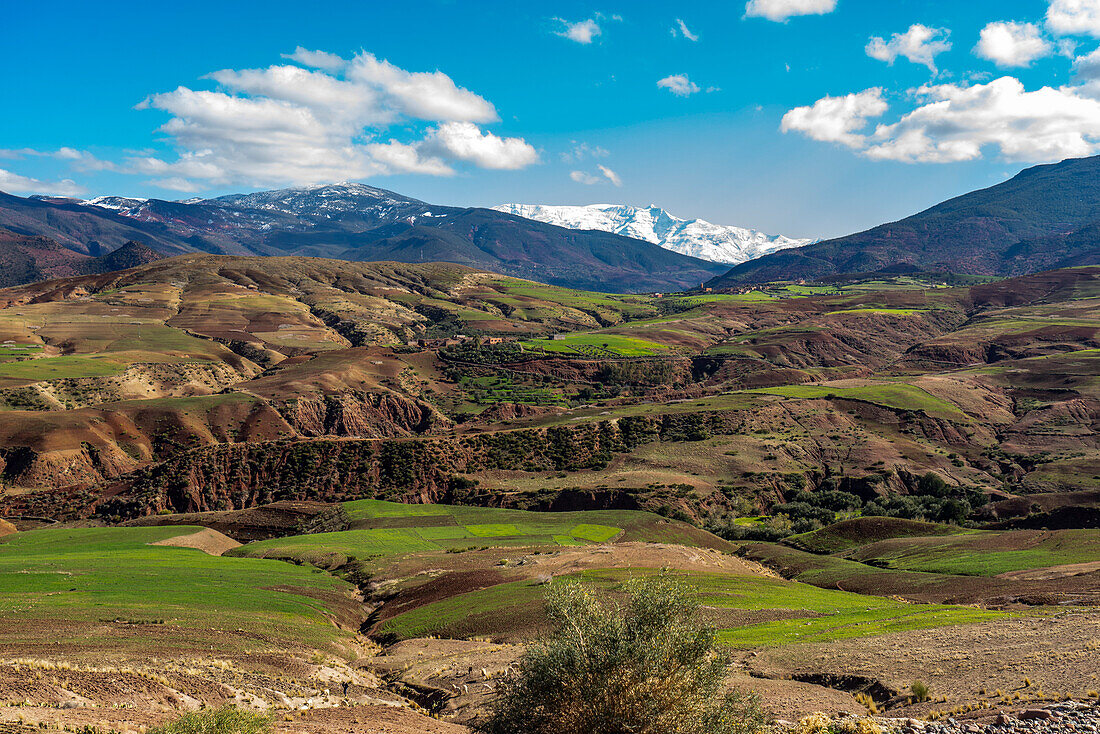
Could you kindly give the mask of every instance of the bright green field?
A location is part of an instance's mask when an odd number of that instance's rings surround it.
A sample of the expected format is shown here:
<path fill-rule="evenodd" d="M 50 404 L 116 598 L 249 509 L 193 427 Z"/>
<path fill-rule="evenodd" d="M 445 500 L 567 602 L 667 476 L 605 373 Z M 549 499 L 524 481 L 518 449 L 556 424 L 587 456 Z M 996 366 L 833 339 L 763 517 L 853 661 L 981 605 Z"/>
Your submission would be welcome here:
<path fill-rule="evenodd" d="M 341 596 L 354 590 L 349 584 L 313 570 L 277 561 L 211 556 L 193 549 L 148 544 L 197 531 L 196 527 L 122 528 L 43 529 L 15 534 L 0 539 L 0 617 L 9 620 L 59 621 L 54 638 L 60 642 L 96 644 L 95 629 L 100 622 L 115 620 L 154 621 L 160 643 L 208 635 L 213 630 L 244 630 L 269 637 L 288 646 L 309 645 L 325 649 L 344 635 L 330 622 L 325 602 L 289 591 L 295 589 L 314 594 Z M 14 640 L 20 633 L 17 625 L 9 625 L 0 640 Z M 111 644 L 144 645 L 141 636 L 121 639 Z M 73 621 L 84 627 L 77 639 L 68 639 Z"/>
<path fill-rule="evenodd" d="M 841 314 L 873 315 L 877 314 L 888 315 L 908 316 L 914 314 L 927 312 L 927 309 L 907 309 L 885 308 L 855 308 L 851 309 L 840 310 L 828 312 L 830 315 Z"/>
<path fill-rule="evenodd" d="M 850 387 L 838 387 L 815 385 L 795 385 L 757 389 L 750 392 L 778 395 L 784 397 L 805 399 L 836 398 L 858 400 L 900 410 L 920 411 L 930 416 L 956 421 L 969 421 L 968 417 L 954 405 L 932 395 L 919 387 L 898 383 L 887 383 L 874 385 Z"/>
<path fill-rule="evenodd" d="M 585 354 L 597 352 L 606 356 L 650 356 L 666 352 L 667 347 L 659 343 L 643 339 L 612 334 L 596 333 L 583 333 L 567 334 L 561 340 L 538 339 L 521 342 L 525 348 L 540 349 L 550 352 Z"/>
<path fill-rule="evenodd" d="M 851 554 L 851 558 L 864 562 L 873 561 L 876 565 L 892 569 L 930 573 L 976 576 L 994 576 L 1008 572 L 1100 561 L 1100 530 L 1056 530 L 1037 537 L 1035 533 L 1026 531 L 982 532 L 958 536 L 886 541 L 867 546 Z"/>
<path fill-rule="evenodd" d="M 729 547 L 725 543 L 691 526 L 667 520 L 651 513 L 625 510 L 611 510 L 572 512 L 534 512 L 518 510 L 462 506 L 393 503 L 380 500 L 357 500 L 343 505 L 353 524 L 351 530 L 289 537 L 255 542 L 229 552 L 241 556 L 290 559 L 327 566 L 341 557 L 361 560 L 419 552 L 494 546 L 565 546 L 616 541 L 645 541 L 671 543 Z"/>
<path fill-rule="evenodd" d="M 799 583 L 754 576 L 691 573 L 680 576 L 696 590 L 703 607 L 744 611 L 785 610 L 804 613 L 799 617 L 723 629 L 719 633 L 719 641 L 737 647 L 773 646 L 802 642 L 822 642 L 879 635 L 892 632 L 972 623 L 1011 616 L 1005 613 L 956 606 L 909 604 L 889 599 L 824 589 Z M 545 588 L 528 581 L 519 581 L 470 592 L 423 606 L 387 620 L 378 632 L 404 638 L 461 630 L 471 632 L 476 624 L 492 625 L 493 620 L 516 617 L 541 605 Z M 614 591 L 631 576 L 654 573 L 652 569 L 597 569 L 570 576 L 608 591 Z"/>
<path fill-rule="evenodd" d="M 123 365 L 107 360 L 73 356 L 59 356 L 42 358 L 17 362 L 0 363 L 0 378 L 41 381 L 54 379 L 108 376 L 120 373 L 124 369 Z"/>

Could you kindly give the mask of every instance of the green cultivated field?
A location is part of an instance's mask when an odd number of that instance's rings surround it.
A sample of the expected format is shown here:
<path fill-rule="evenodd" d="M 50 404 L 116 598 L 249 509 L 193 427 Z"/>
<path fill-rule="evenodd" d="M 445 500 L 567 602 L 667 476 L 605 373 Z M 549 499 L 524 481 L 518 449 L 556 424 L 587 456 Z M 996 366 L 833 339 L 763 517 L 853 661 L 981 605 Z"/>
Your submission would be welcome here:
<path fill-rule="evenodd" d="M 761 577 L 720 574 L 687 573 L 678 575 L 697 590 L 702 606 L 718 610 L 753 611 L 779 610 L 779 615 L 791 618 L 719 629 L 719 641 L 734 647 L 772 646 L 804 642 L 822 642 L 872 636 L 893 632 L 974 623 L 1013 615 L 959 606 L 910 604 L 893 600 L 819 588 L 805 584 Z M 449 633 L 475 634 L 479 625 L 491 632 L 493 620 L 529 616 L 541 607 L 545 587 L 529 581 L 519 581 L 470 592 L 420 607 L 386 621 L 378 632 L 400 638 Z M 613 593 L 630 577 L 656 572 L 652 569 L 597 569 L 569 576 Z"/>
<path fill-rule="evenodd" d="M 184 641 L 219 630 L 242 630 L 271 638 L 270 643 L 326 649 L 344 635 L 329 621 L 330 606 L 316 597 L 331 596 L 334 602 L 352 591 L 351 585 L 320 572 L 277 561 L 212 556 L 195 549 L 153 545 L 149 543 L 192 533 L 202 528 L 182 527 L 47 529 L 19 533 L 0 538 L 0 618 L 11 621 L 24 620 L 40 624 L 59 623 L 50 638 L 65 644 L 95 644 L 94 629 L 104 622 L 125 620 L 149 626 L 150 637 L 118 638 L 112 645 L 156 644 L 156 640 Z M 16 641 L 21 633 L 14 623 L 0 635 L 0 640 Z"/>
<path fill-rule="evenodd" d="M 107 360 L 75 356 L 60 356 L 13 362 L 0 363 L 0 378 L 41 381 L 55 379 L 109 376 L 122 372 L 124 368 L 121 364 Z"/>
<path fill-rule="evenodd" d="M 809 399 L 831 398 L 856 400 L 872 403 L 893 409 L 923 412 L 928 415 L 954 421 L 970 421 L 968 417 L 954 405 L 932 395 L 919 387 L 898 383 L 882 383 L 884 384 L 850 387 L 841 387 L 810 385 L 795 385 L 753 390 L 753 392 L 777 395 L 790 398 Z"/>
<path fill-rule="evenodd" d="M 547 339 L 530 340 L 522 342 L 523 346 L 530 349 L 541 349 L 548 352 L 585 354 L 601 354 L 605 356 L 650 356 L 667 352 L 668 347 L 653 341 L 637 338 L 611 334 L 585 332 L 565 335 L 562 339 L 555 340 Z"/>
<path fill-rule="evenodd" d="M 1100 561 L 1100 530 L 1081 529 L 1039 533 L 1030 531 L 980 532 L 959 536 L 921 538 L 885 541 L 866 546 L 849 556 L 855 560 L 897 570 L 969 576 L 995 576 L 1002 573 Z"/>
<path fill-rule="evenodd" d="M 290 559 L 329 567 L 341 559 L 365 559 L 419 552 L 492 546 L 569 546 L 616 541 L 637 540 L 698 545 L 724 544 L 711 536 L 683 523 L 668 521 L 654 514 L 636 511 L 541 512 L 461 506 L 404 504 L 375 500 L 359 500 L 343 504 L 353 523 L 351 530 L 290 537 L 255 542 L 229 552 L 240 556 Z"/>
<path fill-rule="evenodd" d="M 822 554 L 836 553 L 894 538 L 909 538 L 931 536 L 945 536 L 976 532 L 958 526 L 887 517 L 862 517 L 844 521 L 810 532 L 787 537 L 783 543 L 805 551 Z"/>

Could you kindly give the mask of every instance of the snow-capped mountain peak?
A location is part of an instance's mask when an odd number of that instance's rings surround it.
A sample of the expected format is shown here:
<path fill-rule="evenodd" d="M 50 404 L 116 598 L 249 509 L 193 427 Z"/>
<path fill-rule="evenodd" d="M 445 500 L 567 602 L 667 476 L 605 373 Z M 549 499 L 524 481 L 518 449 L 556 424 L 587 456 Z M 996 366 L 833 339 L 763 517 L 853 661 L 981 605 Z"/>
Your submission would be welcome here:
<path fill-rule="evenodd" d="M 681 219 L 654 205 L 645 208 L 612 204 L 595 204 L 584 206 L 565 206 L 522 204 L 506 204 L 493 207 L 495 210 L 571 229 L 606 231 L 651 242 L 669 250 L 706 260 L 734 265 L 783 249 L 803 246 L 816 241 L 768 234 L 752 229 L 714 224 L 700 219 Z"/>
<path fill-rule="evenodd" d="M 266 210 L 301 216 L 326 217 L 371 208 L 417 205 L 424 205 L 420 201 L 399 195 L 389 191 L 358 183 L 344 182 L 336 184 L 325 184 L 224 196 L 202 202 L 242 209 Z"/>

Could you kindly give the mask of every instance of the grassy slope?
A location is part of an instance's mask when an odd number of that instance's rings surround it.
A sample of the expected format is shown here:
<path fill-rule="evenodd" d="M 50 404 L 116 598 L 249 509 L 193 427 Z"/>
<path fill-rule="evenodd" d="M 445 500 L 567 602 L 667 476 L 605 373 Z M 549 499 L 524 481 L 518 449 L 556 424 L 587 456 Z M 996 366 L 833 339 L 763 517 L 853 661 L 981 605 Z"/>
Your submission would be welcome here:
<path fill-rule="evenodd" d="M 809 399 L 832 398 L 857 400 L 882 405 L 889 408 L 924 412 L 928 415 L 954 421 L 970 421 L 968 417 L 954 405 L 932 395 L 918 387 L 900 383 L 894 384 L 884 383 L 876 385 L 844 387 L 805 385 L 796 385 L 761 389 L 754 391 L 764 393 L 799 399 Z"/>
<path fill-rule="evenodd" d="M 886 517 L 861 517 L 839 522 L 818 530 L 788 537 L 783 542 L 801 550 L 823 554 L 835 553 L 859 547 L 886 539 L 932 536 L 944 536 L 970 532 L 957 526 Z"/>
<path fill-rule="evenodd" d="M 291 646 L 304 645 L 326 649 L 344 635 L 329 622 L 330 606 L 317 598 L 278 589 L 300 589 L 305 594 L 335 598 L 351 592 L 350 585 L 324 574 L 282 562 L 210 556 L 198 550 L 148 544 L 201 530 L 195 527 L 46 529 L 13 534 L 0 539 L 0 618 L 36 622 L 82 623 L 92 628 L 100 622 L 118 619 L 145 622 L 164 620 L 155 625 L 155 635 L 181 639 L 219 629 L 245 629 Z M 69 640 L 61 630 L 53 638 L 59 643 L 87 643 L 86 637 Z M 10 626 L 4 634 L 19 634 L 17 625 Z"/>
<path fill-rule="evenodd" d="M 889 632 L 972 623 L 1009 616 L 1001 613 L 956 606 L 909 604 L 890 599 L 817 588 L 810 585 L 763 577 L 720 574 L 684 573 L 681 578 L 697 590 L 702 605 L 718 610 L 764 611 L 779 610 L 798 613 L 796 617 L 720 629 L 719 641 L 734 647 L 772 646 L 803 642 L 822 642 L 883 634 Z M 529 617 L 538 613 L 543 600 L 543 588 L 531 581 L 518 581 L 447 598 L 386 620 L 378 633 L 404 638 L 436 634 L 492 634 L 499 620 Z M 598 569 L 568 576 L 611 592 L 632 576 L 656 572 L 652 569 Z"/>
<path fill-rule="evenodd" d="M 667 520 L 651 513 L 620 510 L 544 513 L 492 508 L 438 505 L 410 505 L 374 500 L 357 500 L 343 505 L 355 527 L 346 531 L 281 538 L 251 543 L 230 553 L 241 556 L 291 559 L 330 565 L 335 556 L 360 559 L 417 552 L 487 546 L 581 545 L 619 540 L 641 540 L 721 547 L 729 546 L 725 542 L 686 524 Z"/>
<path fill-rule="evenodd" d="M 1039 535 L 1030 531 L 983 532 L 959 536 L 920 538 L 908 540 L 888 540 L 866 546 L 851 554 L 852 559 L 898 570 L 970 576 L 993 576 L 1008 572 L 1044 568 L 1061 565 L 1100 561 L 1100 530 L 1081 530 L 1055 531 Z"/>

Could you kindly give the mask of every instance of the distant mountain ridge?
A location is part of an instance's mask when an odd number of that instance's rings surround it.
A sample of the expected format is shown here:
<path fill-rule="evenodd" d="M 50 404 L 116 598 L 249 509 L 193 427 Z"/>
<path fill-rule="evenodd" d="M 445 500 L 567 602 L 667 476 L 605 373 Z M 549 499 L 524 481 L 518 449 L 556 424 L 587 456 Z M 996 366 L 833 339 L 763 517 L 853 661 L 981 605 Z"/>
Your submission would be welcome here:
<path fill-rule="evenodd" d="M 605 231 L 648 241 L 674 252 L 718 263 L 739 264 L 779 250 L 807 245 L 815 240 L 790 238 L 782 235 L 770 235 L 753 229 L 715 224 L 699 219 L 681 219 L 656 206 L 642 207 L 612 204 L 595 204 L 583 206 L 565 206 L 530 204 L 504 204 L 495 206 L 495 210 L 571 229 Z"/>
<path fill-rule="evenodd" d="M 1029 168 L 1001 184 L 956 197 L 910 217 L 847 236 L 772 254 L 737 266 L 707 284 L 712 287 L 729 287 L 752 283 L 799 278 L 810 279 L 845 273 L 877 272 L 887 268 L 1012 276 L 1081 265 L 1100 264 L 1100 155 Z"/>
<path fill-rule="evenodd" d="M 96 258 L 130 241 L 143 242 L 159 253 L 170 255 L 198 252 L 239 255 L 290 255 L 324 257 L 356 261 L 449 262 L 561 286 L 611 292 L 633 292 L 677 290 L 695 286 L 723 272 L 723 266 L 669 251 L 649 242 L 610 233 L 571 230 L 491 210 L 440 206 L 363 184 L 343 183 L 229 195 L 216 198 L 181 201 L 104 196 L 85 201 L 45 197 L 22 198 L 0 193 L 0 226 L 19 236 L 45 237 L 78 254 Z"/>

